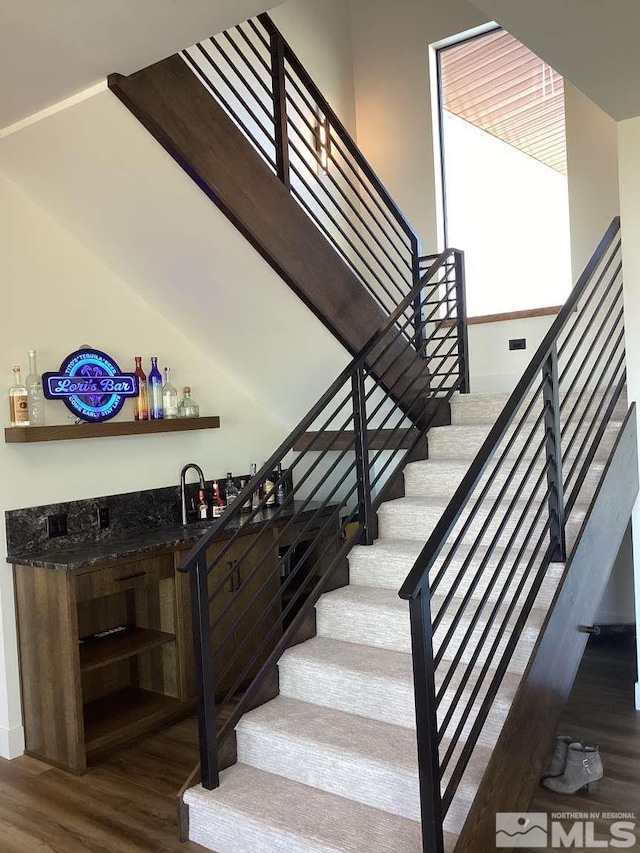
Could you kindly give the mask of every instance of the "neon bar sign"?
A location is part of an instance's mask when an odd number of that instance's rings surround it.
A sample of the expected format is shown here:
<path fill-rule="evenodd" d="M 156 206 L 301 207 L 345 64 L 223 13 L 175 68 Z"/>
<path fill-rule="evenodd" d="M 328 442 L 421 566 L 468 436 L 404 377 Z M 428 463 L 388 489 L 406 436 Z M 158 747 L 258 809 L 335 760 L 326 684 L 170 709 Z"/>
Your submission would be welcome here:
<path fill-rule="evenodd" d="M 99 422 L 109 420 L 119 413 L 126 399 L 137 397 L 139 393 L 137 376 L 132 373 L 122 373 L 116 361 L 103 352 L 95 349 L 82 349 L 71 354 L 64 359 L 59 372 L 42 374 L 44 395 L 48 400 L 62 400 L 71 411 L 83 420 L 90 422 Z"/>

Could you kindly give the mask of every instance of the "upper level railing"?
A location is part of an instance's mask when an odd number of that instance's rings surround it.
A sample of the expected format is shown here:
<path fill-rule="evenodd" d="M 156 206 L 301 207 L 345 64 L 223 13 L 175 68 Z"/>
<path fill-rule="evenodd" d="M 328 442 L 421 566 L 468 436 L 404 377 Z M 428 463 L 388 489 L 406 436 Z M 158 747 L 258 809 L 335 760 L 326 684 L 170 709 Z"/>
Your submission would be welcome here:
<path fill-rule="evenodd" d="M 268 15 L 264 14 L 183 51 L 181 56 L 203 84 L 233 120 L 386 314 L 391 314 L 418 282 L 420 247 L 418 238 L 346 129 Z M 416 330 L 414 322 L 405 328 L 405 337 L 416 341 Z M 407 319 L 415 309 L 415 305 L 407 308 Z"/>
<path fill-rule="evenodd" d="M 399 595 L 410 603 L 424 851 L 439 853 L 443 850 L 442 823 L 460 783 L 507 669 L 511 663 L 551 562 L 564 562 L 597 483 L 615 431 L 610 426 L 620 414 L 626 374 L 625 359 L 620 221 L 616 217 L 493 426 L 402 587 Z"/>
<path fill-rule="evenodd" d="M 193 621 L 196 644 L 197 685 L 202 781 L 207 789 L 218 786 L 219 747 L 224 743 L 323 592 L 331 584 L 349 549 L 358 542 L 370 544 L 375 536 L 375 510 L 384 497 L 385 486 L 423 438 L 439 408 L 456 391 L 467 391 L 463 266 L 460 252 L 449 250 L 438 256 L 416 287 L 410 290 L 382 327 L 344 371 L 186 558 L 182 570 L 192 572 Z M 404 342 L 407 327 L 414 324 L 421 343 L 417 353 Z M 418 300 L 418 320 L 405 318 L 405 311 Z M 251 536 L 242 536 L 257 521 L 262 522 Z"/>

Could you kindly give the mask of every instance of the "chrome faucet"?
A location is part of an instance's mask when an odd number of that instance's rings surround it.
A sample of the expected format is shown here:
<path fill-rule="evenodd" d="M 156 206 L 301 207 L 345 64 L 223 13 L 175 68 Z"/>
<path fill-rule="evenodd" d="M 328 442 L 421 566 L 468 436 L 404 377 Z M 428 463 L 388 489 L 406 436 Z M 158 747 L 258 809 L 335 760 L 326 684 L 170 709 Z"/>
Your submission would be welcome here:
<path fill-rule="evenodd" d="M 205 479 L 202 469 L 196 463 L 189 463 L 181 470 L 180 480 L 181 500 L 182 522 L 183 525 L 187 525 L 188 519 L 186 497 L 186 474 L 190 469 L 194 469 L 199 474 L 200 488 L 201 490 L 205 490 Z"/>

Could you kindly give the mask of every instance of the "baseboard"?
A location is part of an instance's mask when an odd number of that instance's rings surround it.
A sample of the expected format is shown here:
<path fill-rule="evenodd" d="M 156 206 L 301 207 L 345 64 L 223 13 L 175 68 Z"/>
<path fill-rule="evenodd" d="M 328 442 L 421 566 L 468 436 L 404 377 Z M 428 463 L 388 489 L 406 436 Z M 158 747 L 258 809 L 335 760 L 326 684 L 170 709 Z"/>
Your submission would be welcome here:
<path fill-rule="evenodd" d="M 20 756 L 24 753 L 25 743 L 23 726 L 19 725 L 10 729 L 4 727 L 0 727 L 0 757 L 11 760 Z"/>

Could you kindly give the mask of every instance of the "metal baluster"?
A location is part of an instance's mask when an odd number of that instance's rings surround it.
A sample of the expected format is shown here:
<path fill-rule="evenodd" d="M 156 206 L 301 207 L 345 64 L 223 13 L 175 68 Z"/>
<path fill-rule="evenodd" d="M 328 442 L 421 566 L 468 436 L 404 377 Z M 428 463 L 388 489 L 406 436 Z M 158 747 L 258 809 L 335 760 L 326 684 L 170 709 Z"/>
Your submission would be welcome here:
<path fill-rule="evenodd" d="M 191 573 L 191 593 L 195 664 L 196 688 L 200 759 L 203 788 L 210 790 L 219 787 L 218 747 L 217 742 L 217 722 L 213 665 L 213 653 L 211 637 L 211 626 L 209 605 L 208 576 L 206 561 L 204 556 L 199 559 Z"/>
<path fill-rule="evenodd" d="M 423 847 L 424 853 L 443 853 L 444 849 L 438 744 L 438 731 L 436 711 L 435 668 L 433 652 L 431 611 L 429 590 L 423 588 L 410 602 L 410 610 L 416 722 Z"/>
<path fill-rule="evenodd" d="M 283 37 L 274 27 L 270 32 L 272 74 L 274 106 L 276 160 L 278 177 L 289 190 L 291 185 L 287 108 L 286 87 L 286 76 Z"/>
<path fill-rule="evenodd" d="M 354 422 L 357 486 L 359 513 L 359 518 L 363 531 L 362 544 L 371 545 L 375 537 L 375 516 L 372 505 L 369 464 L 369 450 L 364 371 L 363 367 L 358 367 L 352 377 L 353 415 Z"/>
<path fill-rule="evenodd" d="M 455 262 L 456 300 L 457 334 L 458 340 L 458 361 L 460 382 L 459 389 L 461 393 L 470 393 L 468 342 L 468 329 L 466 307 L 466 286 L 464 252 L 457 250 L 454 252 Z"/>
<path fill-rule="evenodd" d="M 557 346 L 555 342 L 542 366 L 543 386 L 543 398 L 545 410 L 546 456 L 548 462 L 547 477 L 549 488 L 549 496 L 548 501 L 550 521 L 550 538 L 555 545 L 553 560 L 557 562 L 564 562 L 566 558 L 564 486 L 563 481 L 559 392 Z"/>
<path fill-rule="evenodd" d="M 422 293 L 418 292 L 413 301 L 414 329 L 415 329 L 414 340 L 414 346 L 417 352 L 421 352 L 424 340 L 426 336 L 426 330 L 422 324 Z M 417 237 L 412 237 L 412 288 L 414 288 L 419 284 L 421 276 L 420 267 L 420 251 Z M 426 351 L 421 357 L 426 358 Z"/>

